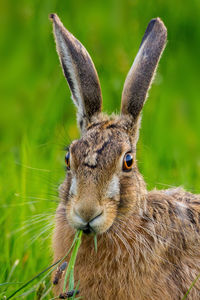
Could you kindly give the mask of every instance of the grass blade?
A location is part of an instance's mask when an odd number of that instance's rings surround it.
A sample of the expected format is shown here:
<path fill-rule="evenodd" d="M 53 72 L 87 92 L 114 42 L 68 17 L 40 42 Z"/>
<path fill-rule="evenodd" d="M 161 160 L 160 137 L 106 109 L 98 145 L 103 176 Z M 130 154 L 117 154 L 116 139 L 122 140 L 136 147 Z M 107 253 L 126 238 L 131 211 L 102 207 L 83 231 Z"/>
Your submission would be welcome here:
<path fill-rule="evenodd" d="M 63 292 L 65 292 L 67 283 L 67 280 L 70 274 L 72 268 L 74 268 L 74 266 L 75 262 L 79 247 L 80 247 L 82 234 L 82 230 L 77 231 L 78 233 L 75 245 L 74 246 L 71 256 L 68 266 L 68 267 L 66 271 L 65 277 L 64 279 Z"/>
<path fill-rule="evenodd" d="M 94 237 L 94 241 L 95 251 L 97 254 L 97 234 L 95 233 Z"/>
<path fill-rule="evenodd" d="M 185 300 L 190 292 L 191 290 L 199 279 L 200 279 L 200 273 L 199 273 L 192 283 L 191 285 L 182 299 L 183 300 Z"/>
<path fill-rule="evenodd" d="M 66 255 L 61 259 L 51 265 L 42 271 L 27 282 L 14 292 L 6 299 L 8 300 L 12 298 L 14 296 L 20 291 L 30 284 L 32 282 L 43 274 L 47 271 L 53 267 L 54 267 L 51 271 L 47 273 L 49 274 L 46 274 L 44 278 L 43 277 L 39 283 L 45 278 L 55 269 L 57 264 L 63 261 L 68 255 L 72 249 L 77 239 L 77 237 L 79 233 L 78 230 L 76 233 L 72 244 Z"/>
<path fill-rule="evenodd" d="M 14 296 L 20 291 L 30 284 L 32 282 L 43 274 L 54 266 L 58 264 L 61 260 L 61 259 L 59 260 L 45 269 L 45 270 L 42 271 L 27 282 L 24 284 L 18 289 L 10 295 L 7 299 L 8 300 L 12 298 Z"/>

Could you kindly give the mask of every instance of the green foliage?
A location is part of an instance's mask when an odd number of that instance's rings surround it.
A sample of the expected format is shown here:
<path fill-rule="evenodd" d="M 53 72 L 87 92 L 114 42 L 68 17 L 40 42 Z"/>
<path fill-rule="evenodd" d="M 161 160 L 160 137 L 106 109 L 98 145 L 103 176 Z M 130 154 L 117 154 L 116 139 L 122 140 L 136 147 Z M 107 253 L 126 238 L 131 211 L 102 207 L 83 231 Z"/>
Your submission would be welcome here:
<path fill-rule="evenodd" d="M 60 68 L 52 35 L 52 26 L 48 18 L 48 13 L 57 12 L 65 26 L 86 46 L 94 61 L 100 77 L 104 101 L 104 112 L 119 111 L 121 94 L 124 80 L 138 49 L 143 33 L 150 19 L 159 16 L 163 19 L 168 29 L 168 43 L 160 64 L 158 73 L 149 95 L 149 99 L 144 108 L 142 126 L 137 155 L 139 168 L 148 184 L 149 189 L 155 186 L 162 188 L 175 185 L 183 185 L 192 192 L 200 192 L 200 105 L 198 88 L 200 64 L 199 56 L 200 40 L 200 4 L 198 0 L 190 1 L 132 0 L 90 1 L 26 0 L 10 1 L 3 0 L 0 5 L 1 38 L 0 43 L 1 72 L 0 85 L 1 91 L 0 142 L 0 211 L 1 215 L 0 222 L 1 233 L 0 246 L 1 251 L 0 262 L 1 268 L 0 283 L 13 283 L 0 285 L 0 298 L 7 289 L 7 295 L 16 290 L 20 283 L 24 283 L 50 264 L 52 259 L 51 242 L 55 210 L 58 202 L 57 187 L 64 177 L 64 147 L 73 139 L 79 136 L 75 121 L 75 110 L 70 97 L 70 93 Z M 33 295 L 27 295 L 24 299 L 33 299 Z"/>
<path fill-rule="evenodd" d="M 43 295 L 46 288 L 45 283 L 46 282 L 42 282 L 39 286 L 36 291 L 36 294 L 34 300 L 41 300 L 42 296 Z"/>

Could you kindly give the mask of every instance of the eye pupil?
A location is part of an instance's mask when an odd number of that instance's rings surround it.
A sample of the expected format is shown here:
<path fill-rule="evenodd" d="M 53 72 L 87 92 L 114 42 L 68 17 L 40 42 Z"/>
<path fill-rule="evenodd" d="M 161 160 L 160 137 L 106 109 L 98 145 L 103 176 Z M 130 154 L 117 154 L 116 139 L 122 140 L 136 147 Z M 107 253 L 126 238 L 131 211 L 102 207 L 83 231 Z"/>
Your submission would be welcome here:
<path fill-rule="evenodd" d="M 131 153 L 127 153 L 124 158 L 123 163 L 123 171 L 131 171 L 133 164 L 133 157 Z"/>
<path fill-rule="evenodd" d="M 126 157 L 126 163 L 129 168 L 132 166 L 133 160 L 132 156 L 129 154 L 127 154 Z"/>
<path fill-rule="evenodd" d="M 65 162 L 68 170 L 70 170 L 70 156 L 69 152 L 68 152 L 65 157 Z"/>

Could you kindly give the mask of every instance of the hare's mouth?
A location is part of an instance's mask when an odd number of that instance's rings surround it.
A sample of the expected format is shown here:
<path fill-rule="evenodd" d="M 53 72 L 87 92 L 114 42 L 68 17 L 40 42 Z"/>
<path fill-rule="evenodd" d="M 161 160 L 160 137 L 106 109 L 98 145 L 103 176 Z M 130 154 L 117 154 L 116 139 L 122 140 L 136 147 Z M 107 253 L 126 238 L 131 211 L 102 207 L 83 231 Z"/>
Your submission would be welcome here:
<path fill-rule="evenodd" d="M 96 233 L 97 229 L 96 226 L 98 226 L 100 222 L 102 222 L 103 211 L 102 211 L 98 214 L 92 219 L 87 223 L 87 225 L 82 228 L 83 232 L 86 234 Z"/>
<path fill-rule="evenodd" d="M 89 225 L 87 228 L 83 229 L 83 233 L 89 235 L 87 234 L 91 234 L 93 231 Z"/>
<path fill-rule="evenodd" d="M 85 235 L 91 235 L 98 234 L 102 234 L 107 231 L 111 228 L 111 227 L 112 226 L 108 227 L 104 228 L 106 227 L 99 229 L 95 229 L 88 224 L 87 226 L 83 228 L 78 228 L 82 230 Z"/>
<path fill-rule="evenodd" d="M 110 217 L 108 219 L 107 213 L 102 209 L 95 212 L 97 213 L 93 214 L 93 216 L 88 219 L 84 218 L 83 215 L 78 214 L 76 210 L 72 209 L 70 212 L 68 216 L 68 220 L 70 224 L 73 228 L 83 230 L 83 233 L 87 235 L 94 234 L 99 234 L 103 233 L 108 230 L 111 225 L 112 225 L 112 221 Z"/>
<path fill-rule="evenodd" d="M 93 233 L 96 233 L 89 224 L 84 228 L 82 229 L 84 234 L 89 235 Z"/>

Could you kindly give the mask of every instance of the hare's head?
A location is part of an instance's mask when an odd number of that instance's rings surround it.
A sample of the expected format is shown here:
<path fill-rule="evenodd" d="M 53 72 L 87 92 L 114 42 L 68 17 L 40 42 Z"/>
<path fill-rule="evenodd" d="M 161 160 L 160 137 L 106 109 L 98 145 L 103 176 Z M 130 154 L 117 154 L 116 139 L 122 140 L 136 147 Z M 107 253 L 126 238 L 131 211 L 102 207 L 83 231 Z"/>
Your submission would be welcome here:
<path fill-rule="evenodd" d="M 114 222 L 131 214 L 140 212 L 146 192 L 145 185 L 138 171 L 136 161 L 136 147 L 140 122 L 140 113 L 142 109 L 158 63 L 166 42 L 166 28 L 160 19 L 153 19 L 148 25 L 137 55 L 125 81 L 122 96 L 121 115 L 109 117 L 101 113 L 102 105 L 102 98 L 100 86 L 96 70 L 88 53 L 79 41 L 70 33 L 64 27 L 56 14 L 50 16 L 53 21 L 55 39 L 58 53 L 63 70 L 71 91 L 73 101 L 77 108 L 77 118 L 81 133 L 81 138 L 72 142 L 66 155 L 66 162 L 68 171 L 65 182 L 61 185 L 60 194 L 65 208 L 66 218 L 71 227 L 83 229 L 85 233 L 95 232 L 102 233 L 108 230 Z"/>

